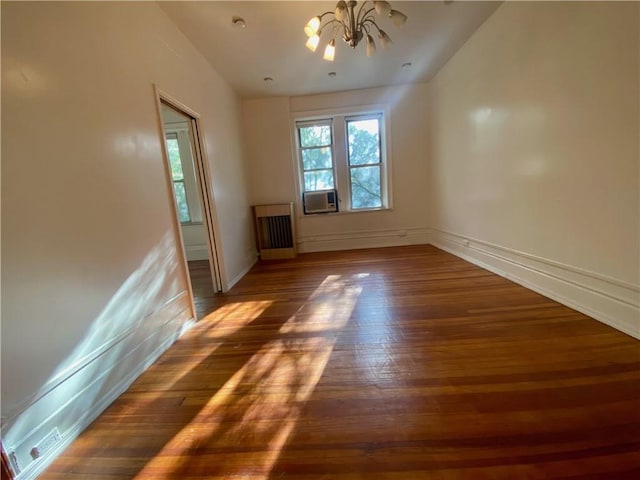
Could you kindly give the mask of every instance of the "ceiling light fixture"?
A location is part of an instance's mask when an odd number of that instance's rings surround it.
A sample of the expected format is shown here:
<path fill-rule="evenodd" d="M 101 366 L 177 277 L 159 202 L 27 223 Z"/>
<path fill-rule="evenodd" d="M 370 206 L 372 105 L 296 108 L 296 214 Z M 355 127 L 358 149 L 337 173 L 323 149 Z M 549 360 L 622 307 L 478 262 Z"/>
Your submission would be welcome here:
<path fill-rule="evenodd" d="M 380 16 L 390 18 L 393 24 L 398 27 L 402 26 L 407 21 L 407 16 L 396 10 L 391 9 L 390 3 L 386 1 L 368 1 L 360 2 L 360 6 L 356 8 L 359 2 L 355 1 L 339 1 L 336 6 L 335 11 L 328 11 L 312 18 L 304 28 L 305 34 L 309 37 L 306 43 L 307 48 L 314 52 L 318 47 L 323 30 L 331 30 L 331 38 L 325 49 L 324 60 L 334 61 L 335 51 L 335 38 L 341 34 L 344 41 L 354 49 L 362 39 L 366 37 L 366 56 L 373 56 L 377 50 L 372 33 L 377 33 L 381 45 L 385 48 L 391 44 L 391 39 L 378 25 L 374 16 L 374 12 Z M 325 19 L 327 15 L 334 16 Z"/>

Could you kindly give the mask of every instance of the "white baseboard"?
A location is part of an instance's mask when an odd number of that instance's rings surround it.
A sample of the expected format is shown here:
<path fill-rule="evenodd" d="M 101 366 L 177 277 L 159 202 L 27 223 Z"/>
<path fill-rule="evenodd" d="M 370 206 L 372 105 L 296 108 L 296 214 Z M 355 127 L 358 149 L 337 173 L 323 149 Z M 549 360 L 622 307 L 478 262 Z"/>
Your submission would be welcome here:
<path fill-rule="evenodd" d="M 161 320 L 149 319 L 154 328 L 151 332 L 146 328 L 135 329 L 107 349 L 98 349 L 96 354 L 45 395 L 40 398 L 13 420 L 7 429 L 3 428 L 3 442 L 13 467 L 17 461 L 21 469 L 15 480 L 33 480 L 48 467 L 59 454 L 119 396 L 152 364 L 168 349 L 183 332 L 182 326 L 189 320 L 190 312 L 187 294 L 183 292 L 157 311 L 156 316 Z M 59 429 L 62 439 L 41 457 L 34 460 L 30 455 L 31 447 L 55 427 Z M 24 428 L 42 411 L 54 411 L 32 427 Z M 18 430 L 20 434 L 13 434 L 12 427 L 22 425 Z"/>
<path fill-rule="evenodd" d="M 429 243 L 429 229 L 425 227 L 421 228 L 393 229 L 365 231 L 361 231 L 346 233 L 331 233 L 309 236 L 302 236 L 297 239 L 298 245 L 298 251 L 302 253 L 370 248 L 401 246 L 408 245 L 425 244 Z"/>
<path fill-rule="evenodd" d="M 515 282 L 604 323 L 640 340 L 640 286 L 635 285 L 572 266 L 461 235 L 432 228 L 431 235 L 431 243 L 435 246 Z"/>

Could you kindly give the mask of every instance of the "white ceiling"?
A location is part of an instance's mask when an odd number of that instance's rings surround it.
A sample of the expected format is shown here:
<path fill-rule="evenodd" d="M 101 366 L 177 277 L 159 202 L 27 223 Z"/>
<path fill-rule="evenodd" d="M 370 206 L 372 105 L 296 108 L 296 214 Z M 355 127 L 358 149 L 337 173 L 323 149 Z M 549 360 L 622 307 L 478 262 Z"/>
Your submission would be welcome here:
<path fill-rule="evenodd" d="M 379 25 L 393 40 L 392 46 L 384 51 L 378 43 L 375 57 L 366 57 L 364 41 L 353 50 L 339 38 L 336 42 L 335 62 L 328 62 L 322 59 L 323 48 L 329 39 L 324 37 L 315 53 L 310 52 L 304 45 L 307 38 L 303 29 L 309 19 L 315 15 L 335 8 L 336 1 L 194 1 L 160 2 L 160 6 L 210 63 L 219 74 L 223 76 L 242 97 L 251 98 L 279 95 L 301 95 L 427 81 L 431 78 L 493 12 L 501 2 L 439 0 L 435 1 L 391 1 L 391 7 L 408 15 L 408 22 L 398 29 L 386 18 L 380 20 Z M 242 30 L 232 25 L 233 16 L 243 17 L 247 27 Z M 404 62 L 412 62 L 411 68 L 400 68 Z M 273 77 L 273 82 L 265 82 L 263 77 Z M 337 72 L 334 78 L 328 76 L 328 72 Z"/>

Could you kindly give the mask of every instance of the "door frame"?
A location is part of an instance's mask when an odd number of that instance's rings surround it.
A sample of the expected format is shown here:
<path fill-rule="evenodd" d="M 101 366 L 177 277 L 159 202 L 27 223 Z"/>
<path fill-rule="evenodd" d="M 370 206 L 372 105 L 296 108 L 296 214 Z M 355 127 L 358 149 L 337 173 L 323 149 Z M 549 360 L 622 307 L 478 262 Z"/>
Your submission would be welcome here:
<path fill-rule="evenodd" d="M 177 208 L 166 142 L 166 135 L 162 113 L 162 103 L 167 104 L 190 119 L 189 129 L 192 134 L 190 138 L 192 142 L 193 158 L 202 209 L 203 223 L 205 227 L 211 277 L 214 285 L 214 293 L 227 292 L 228 286 L 222 252 L 221 238 L 213 190 L 213 185 L 204 142 L 201 118 L 200 114 L 154 84 L 154 91 L 155 95 L 164 166 L 172 207 L 172 220 L 175 237 L 179 244 L 179 254 L 182 271 L 187 286 L 194 317 L 197 321 L 192 287 L 190 279 L 186 252 Z"/>

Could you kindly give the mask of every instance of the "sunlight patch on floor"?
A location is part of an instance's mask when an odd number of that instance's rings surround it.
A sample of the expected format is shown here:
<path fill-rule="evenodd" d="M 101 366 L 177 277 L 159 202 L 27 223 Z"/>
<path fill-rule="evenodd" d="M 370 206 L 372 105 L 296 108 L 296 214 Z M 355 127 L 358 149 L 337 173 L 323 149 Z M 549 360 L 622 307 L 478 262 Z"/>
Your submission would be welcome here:
<path fill-rule="evenodd" d="M 202 357 L 201 361 L 205 361 L 212 354 L 224 343 L 225 338 L 251 323 L 263 313 L 273 302 L 269 301 L 250 301 L 246 302 L 240 302 L 224 305 L 202 319 L 173 347 L 179 348 L 181 343 L 196 338 L 217 340 L 213 342 L 203 342 L 201 347 L 196 349 L 189 345 L 189 357 L 184 360 L 190 366 L 188 370 L 177 368 L 172 375 L 170 370 L 166 369 L 164 386 L 145 399 L 144 405 L 139 405 L 140 409 L 146 405 L 151 405 L 166 392 L 171 390 L 197 366 L 193 365 L 194 357 Z M 151 368 L 163 368 L 162 358 L 158 363 Z M 137 381 L 145 380 L 144 377 Z"/>
<path fill-rule="evenodd" d="M 270 339 L 209 399 L 199 412 L 139 473 L 138 478 L 179 478 L 190 473 L 205 473 L 211 477 L 229 477 L 266 479 L 298 422 L 302 410 L 323 374 L 339 332 L 348 322 L 362 289 L 356 276 L 344 278 L 338 275 L 328 276 L 293 316 L 276 333 L 277 338 Z M 250 322 L 232 307 L 217 314 L 224 315 L 236 322 L 230 328 L 242 328 Z M 207 461 L 207 451 L 216 451 L 225 450 L 224 462 L 213 464 Z M 265 305 L 254 305 L 253 313 L 264 310 Z"/>
<path fill-rule="evenodd" d="M 343 279 L 338 275 L 329 275 L 314 292 L 309 299 L 279 330 L 283 333 L 324 332 L 343 328 L 348 321 L 356 301 L 363 288 L 353 281 Z M 357 274 L 356 278 L 366 278 L 367 274 Z"/>
<path fill-rule="evenodd" d="M 206 338 L 221 338 L 232 334 L 248 325 L 261 315 L 274 301 L 268 300 L 266 301 L 252 301 L 232 303 L 224 305 L 205 317 L 200 321 L 207 330 Z M 195 335 L 200 336 L 202 332 L 196 332 Z"/>

